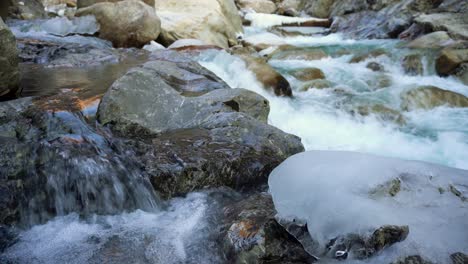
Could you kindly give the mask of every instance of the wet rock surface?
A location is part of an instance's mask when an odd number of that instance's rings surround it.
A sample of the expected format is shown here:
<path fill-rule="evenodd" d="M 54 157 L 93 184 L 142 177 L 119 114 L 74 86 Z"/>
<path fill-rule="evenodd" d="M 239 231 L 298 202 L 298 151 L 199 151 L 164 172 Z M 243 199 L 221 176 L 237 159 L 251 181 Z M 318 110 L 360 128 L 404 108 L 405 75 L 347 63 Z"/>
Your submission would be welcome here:
<path fill-rule="evenodd" d="M 225 227 L 223 231 L 225 234 L 224 245 L 225 243 L 227 257 L 237 263 L 314 263 L 317 259 L 307 253 L 297 239 L 286 231 L 286 229 L 277 222 L 274 217 L 276 213 L 270 195 L 263 193 L 252 195 L 246 199 L 228 206 L 224 207 Z"/>
<path fill-rule="evenodd" d="M 402 94 L 402 109 L 407 111 L 414 109 L 431 109 L 436 107 L 445 105 L 451 107 L 468 107 L 468 98 L 461 94 L 454 92 L 446 90 L 441 89 L 437 87 L 431 86 L 425 86 L 415 89 L 411 90 Z"/>
<path fill-rule="evenodd" d="M 18 65 L 19 61 L 18 56 L 18 51 L 16 47 L 16 41 L 14 36 L 8 27 L 3 22 L 2 18 L 0 18 L 0 81 L 0 97 L 10 94 L 14 94 L 17 90 L 19 85 L 19 70 Z"/>
<path fill-rule="evenodd" d="M 266 62 L 265 58 L 252 56 L 247 54 L 237 54 L 237 56 L 246 62 L 247 68 L 253 72 L 256 76 L 259 82 L 261 82 L 265 88 L 273 91 L 275 95 L 280 96 L 292 96 L 292 90 L 290 85 L 288 81 L 270 65 Z"/>
<path fill-rule="evenodd" d="M 265 182 L 269 172 L 286 157 L 303 150 L 298 138 L 265 124 L 269 109 L 268 102 L 260 96 L 242 89 L 231 89 L 226 86 L 198 96 L 183 96 L 184 92 L 172 78 L 158 76 L 161 62 L 149 62 L 143 66 L 132 70 L 116 82 L 104 97 L 99 108 L 99 120 L 104 124 L 110 124 L 114 130 L 124 137 L 148 138 L 142 143 L 134 142 L 137 152 L 151 178 L 155 188 L 165 197 L 183 194 L 196 189 L 223 185 L 238 189 L 255 188 Z M 209 80 L 210 74 L 196 77 Z M 185 65 L 185 70 L 192 70 L 189 66 Z"/>

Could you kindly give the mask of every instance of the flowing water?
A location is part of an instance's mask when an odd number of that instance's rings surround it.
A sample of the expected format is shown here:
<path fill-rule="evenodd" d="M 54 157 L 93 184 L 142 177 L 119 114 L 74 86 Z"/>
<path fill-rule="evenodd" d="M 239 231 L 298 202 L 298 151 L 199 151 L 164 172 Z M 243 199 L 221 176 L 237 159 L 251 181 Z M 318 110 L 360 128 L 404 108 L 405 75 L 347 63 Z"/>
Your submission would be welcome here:
<path fill-rule="evenodd" d="M 420 85 L 431 85 L 468 95 L 468 87 L 455 79 L 438 77 L 434 74 L 433 53 L 426 51 L 416 51 L 423 55 L 424 76 L 409 76 L 404 73 L 400 64 L 402 56 L 413 51 L 398 48 L 399 42 L 391 40 L 345 40 L 338 35 L 283 37 L 276 36 L 260 28 L 246 28 L 245 39 L 251 42 L 295 45 L 305 50 L 321 48 L 330 56 L 320 60 L 272 60 L 268 62 L 288 79 L 294 91 L 294 98 L 279 98 L 266 91 L 241 60 L 223 51 L 208 50 L 198 55 L 197 60 L 232 86 L 250 89 L 268 98 L 272 107 L 268 123 L 301 137 L 307 150 L 350 150 L 437 163 L 458 168 L 468 169 L 468 109 L 440 107 L 431 110 L 401 111 L 405 122 L 396 122 L 383 119 L 376 115 L 361 116 L 355 114 L 357 107 L 378 104 L 400 111 L 400 93 Z M 92 159 L 71 159 L 62 167 L 57 167 L 56 175 L 49 175 L 49 185 L 57 196 L 58 216 L 47 222 L 30 220 L 37 225 L 19 232 L 18 241 L 1 256 L 0 260 L 24 263 L 218 263 L 223 261 L 220 242 L 216 240 L 225 191 L 195 193 L 163 203 L 153 194 L 146 191 L 146 184 L 134 184 L 140 172 L 122 161 L 126 156 L 110 159 L 106 154 L 110 147 L 105 141 L 96 144 L 100 154 Z M 85 99 L 102 95 L 114 80 L 131 67 L 148 59 L 130 52 L 123 60 L 87 67 L 48 67 L 43 65 L 26 63 L 21 65 L 22 75 L 22 96 L 48 95 L 76 88 Z M 68 29 L 46 26 L 41 28 L 20 24 L 12 27 L 18 38 L 34 37 L 41 40 L 84 44 L 109 49 L 108 43 L 94 38 L 75 35 L 65 37 L 50 34 L 49 30 L 69 33 Z M 117 203 L 131 193 L 135 198 L 135 203 L 125 210 L 117 205 L 113 208 L 122 212 L 92 210 L 87 204 L 77 206 L 72 200 L 81 189 L 83 198 L 90 193 L 109 198 L 113 201 L 99 206 Z M 300 91 L 303 83 L 288 74 L 292 69 L 319 67 L 332 84 L 330 89 L 312 89 Z M 360 54 L 376 49 L 384 49 L 388 54 L 374 59 L 386 68 L 384 73 L 376 73 L 366 68 L 367 61 L 351 64 L 352 54 Z M 101 138 L 100 132 L 77 116 L 63 113 L 65 119 L 77 119 L 80 129 L 89 131 L 89 138 Z M 319 28 L 304 29 L 286 29 L 313 35 L 324 30 Z M 67 171 L 70 166 L 79 167 L 78 177 L 61 173 Z M 382 77 L 390 81 L 388 87 L 375 89 Z M 103 177 L 92 182 L 88 176 L 97 174 Z M 72 192 L 67 196 L 71 185 L 81 187 Z M 94 114 L 98 100 L 94 102 L 90 115 Z M 104 190 L 95 188 L 105 184 Z"/>
<path fill-rule="evenodd" d="M 407 112 L 399 110 L 401 102 L 400 93 L 424 85 L 432 85 L 468 96 L 468 86 L 453 78 L 440 78 L 434 72 L 434 65 L 428 62 L 433 61 L 433 54 L 427 51 L 413 51 L 399 47 L 399 42 L 392 40 L 346 40 L 337 35 L 307 37 L 303 36 L 281 38 L 257 29 L 249 29 L 245 38 L 253 42 L 289 44 L 302 47 L 306 50 L 310 49 L 323 48 L 330 56 L 320 60 L 270 60 L 269 63 L 286 77 L 291 83 L 295 98 L 278 98 L 265 90 L 241 60 L 225 52 L 209 51 L 200 55 L 199 60 L 201 64 L 220 76 L 232 87 L 239 87 L 252 90 L 265 96 L 271 103 L 269 122 L 285 131 L 300 136 L 307 150 L 343 150 L 364 152 L 406 159 L 427 161 L 468 170 L 468 108 L 437 107 L 431 110 L 416 110 Z M 332 84 L 330 89 L 310 89 L 305 92 L 299 91 L 303 84 L 288 74 L 291 69 L 316 67 L 321 69 Z M 401 111 L 405 124 L 383 120 L 376 115 L 358 116 L 351 112 L 361 106 L 371 106 L 378 104 Z M 424 76 L 410 76 L 405 74 L 401 65 L 402 56 L 409 53 L 419 53 L 423 55 Z M 361 54 L 383 48 L 388 54 L 358 63 L 349 63 L 354 54 Z M 385 67 L 385 73 L 374 72 L 365 67 L 369 61 L 376 61 Z M 388 87 L 376 89 L 380 78 L 385 78 L 391 82 Z"/>

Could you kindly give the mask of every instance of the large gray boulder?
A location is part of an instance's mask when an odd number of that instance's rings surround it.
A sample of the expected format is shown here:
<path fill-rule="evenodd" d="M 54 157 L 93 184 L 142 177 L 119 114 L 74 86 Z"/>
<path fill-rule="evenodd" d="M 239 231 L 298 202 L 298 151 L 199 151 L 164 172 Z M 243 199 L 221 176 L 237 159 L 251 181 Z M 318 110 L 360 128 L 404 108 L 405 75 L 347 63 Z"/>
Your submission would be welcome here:
<path fill-rule="evenodd" d="M 184 80 L 203 79 L 208 83 L 218 79 L 207 71 L 204 75 L 194 74 L 199 66 L 185 64 L 184 68 L 168 63 L 169 57 L 176 52 L 160 51 L 157 60 L 148 62 L 131 70 L 113 84 L 101 101 L 98 111 L 98 119 L 102 124 L 110 126 L 120 136 L 128 138 L 152 138 L 145 144 L 134 142 L 137 156 L 144 164 L 145 169 L 149 174 L 154 187 L 164 198 L 185 194 L 193 190 L 207 187 L 228 186 L 239 190 L 256 188 L 265 184 L 269 173 L 273 168 L 290 155 L 304 150 L 299 138 L 266 124 L 269 108 L 268 101 L 259 95 L 244 89 L 231 89 L 220 80 L 218 88 L 213 85 L 209 89 L 187 94 L 186 86 L 180 85 Z M 186 73 L 180 75 L 177 71 Z M 180 58 L 175 61 L 184 61 Z M 166 71 L 171 67 L 171 72 Z"/>
<path fill-rule="evenodd" d="M 14 36 L 8 27 L 4 23 L 2 19 L 0 18 L 0 80 L 0 97 L 7 94 L 12 94 L 16 92 L 18 88 L 19 82 L 19 75 L 18 62 L 19 64 L 18 52 L 16 46 L 16 41 Z"/>
<path fill-rule="evenodd" d="M 137 0 L 125 0 L 114 3 L 108 2 L 102 2 L 77 10 L 76 16 L 84 16 L 91 15 L 95 16 L 100 26 L 99 37 L 111 41 L 115 47 L 141 47 L 158 37 L 161 31 L 160 27 L 161 23 L 153 8 L 141 1 Z"/>

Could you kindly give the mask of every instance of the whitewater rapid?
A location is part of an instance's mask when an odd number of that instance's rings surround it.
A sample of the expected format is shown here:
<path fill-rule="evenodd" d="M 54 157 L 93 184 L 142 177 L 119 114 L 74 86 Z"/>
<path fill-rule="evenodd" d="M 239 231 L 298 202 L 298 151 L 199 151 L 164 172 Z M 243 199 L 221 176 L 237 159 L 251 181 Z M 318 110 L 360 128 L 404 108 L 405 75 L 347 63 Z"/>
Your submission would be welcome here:
<path fill-rule="evenodd" d="M 374 90 L 369 84 L 381 75 L 366 68 L 368 60 L 358 63 L 349 64 L 352 54 L 330 57 L 319 60 L 272 60 L 268 62 L 290 81 L 294 94 L 294 98 L 280 98 L 265 90 L 242 60 L 223 51 L 206 51 L 199 56 L 198 61 L 204 66 L 219 76 L 232 87 L 247 88 L 264 96 L 270 101 L 271 109 L 269 123 L 287 132 L 300 136 L 307 150 L 335 150 L 356 151 L 406 159 L 426 161 L 468 170 L 468 109 L 461 108 L 438 107 L 431 110 L 421 110 L 406 112 L 401 111 L 406 121 L 406 125 L 399 125 L 389 121 L 383 121 L 372 115 L 364 117 L 354 116 L 345 110 L 361 105 L 382 104 L 393 109 L 398 109 L 401 102 L 400 95 L 403 91 L 423 85 L 433 85 L 445 89 L 468 95 L 468 87 L 454 78 L 441 78 L 434 74 L 433 66 L 428 63 L 428 55 L 423 57 L 424 69 L 424 76 L 410 76 L 405 74 L 399 62 L 406 51 L 402 49 L 401 53 L 392 58 L 381 56 L 375 60 L 385 67 L 385 76 L 391 80 L 391 86 L 382 89 Z M 302 36 L 282 38 L 258 29 L 246 29 L 246 38 L 261 43 L 274 40 L 273 43 L 291 44 L 306 49 L 311 47 L 334 51 L 344 48 L 353 51 L 371 50 L 381 48 L 394 53 L 399 42 L 392 40 L 344 40 L 339 34 L 311 37 Z M 310 89 L 305 92 L 298 91 L 302 83 L 287 74 L 288 70 L 315 67 L 321 69 L 334 88 L 338 88 L 351 95 L 346 98 L 330 89 Z"/>

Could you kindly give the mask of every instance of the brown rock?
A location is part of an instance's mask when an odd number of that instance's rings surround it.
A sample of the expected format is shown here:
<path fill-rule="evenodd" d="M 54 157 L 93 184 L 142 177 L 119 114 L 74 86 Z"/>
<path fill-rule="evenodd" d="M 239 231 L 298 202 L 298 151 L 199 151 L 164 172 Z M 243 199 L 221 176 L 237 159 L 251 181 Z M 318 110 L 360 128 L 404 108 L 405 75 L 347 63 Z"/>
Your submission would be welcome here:
<path fill-rule="evenodd" d="M 402 99 L 402 109 L 406 111 L 410 111 L 414 109 L 431 109 L 436 107 L 445 105 L 453 107 L 468 107 L 468 98 L 461 94 L 454 92 L 446 90 L 441 89 L 437 87 L 431 86 L 422 86 L 406 92 L 401 95 Z"/>
<path fill-rule="evenodd" d="M 293 76 L 297 79 L 301 81 L 309 81 L 319 79 L 325 79 L 325 75 L 322 70 L 321 70 L 318 68 L 307 68 L 303 69 L 297 69 L 290 72 L 288 73 Z"/>
<path fill-rule="evenodd" d="M 160 21 L 153 8 L 138 0 L 126 0 L 113 3 L 106 2 L 98 3 L 88 7 L 79 9 L 76 14 L 76 16 L 94 15 L 100 26 L 99 36 L 112 42 L 115 47 L 141 47 L 152 40 L 154 40 L 160 35 Z"/>

